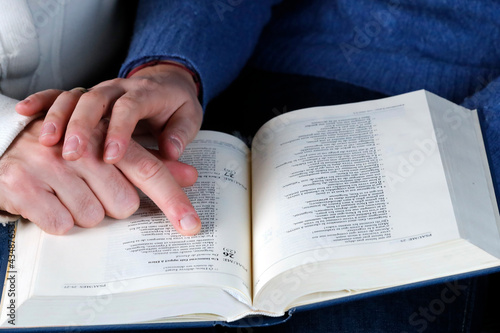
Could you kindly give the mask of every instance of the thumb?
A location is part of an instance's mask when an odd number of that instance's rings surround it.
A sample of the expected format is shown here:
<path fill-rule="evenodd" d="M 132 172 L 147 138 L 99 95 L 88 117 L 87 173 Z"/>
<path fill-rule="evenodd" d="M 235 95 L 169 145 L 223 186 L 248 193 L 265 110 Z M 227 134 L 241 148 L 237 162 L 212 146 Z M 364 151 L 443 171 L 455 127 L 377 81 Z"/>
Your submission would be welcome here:
<path fill-rule="evenodd" d="M 159 149 L 162 156 L 167 159 L 176 160 L 181 156 L 185 148 L 196 136 L 201 126 L 203 115 L 201 107 L 197 101 L 194 103 L 187 103 L 183 105 L 171 116 L 159 137 L 158 140 Z"/>

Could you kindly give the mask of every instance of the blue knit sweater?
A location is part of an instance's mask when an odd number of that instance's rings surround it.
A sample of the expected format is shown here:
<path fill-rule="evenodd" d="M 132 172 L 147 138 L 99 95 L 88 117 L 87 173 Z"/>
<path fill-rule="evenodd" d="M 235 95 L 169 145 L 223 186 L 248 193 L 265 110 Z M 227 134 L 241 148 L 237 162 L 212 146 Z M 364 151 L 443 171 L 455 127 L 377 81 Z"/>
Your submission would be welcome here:
<path fill-rule="evenodd" d="M 228 85 L 246 64 L 269 71 L 317 76 L 350 83 L 391 95 L 424 88 L 452 101 L 473 108 L 478 108 L 484 118 L 485 133 L 493 166 L 500 174 L 500 2 L 491 0 L 272 0 L 144 0 L 139 3 L 138 17 L 129 55 L 121 70 L 122 76 L 136 66 L 153 59 L 174 59 L 181 62 L 199 74 L 202 85 L 202 99 L 204 105 Z"/>

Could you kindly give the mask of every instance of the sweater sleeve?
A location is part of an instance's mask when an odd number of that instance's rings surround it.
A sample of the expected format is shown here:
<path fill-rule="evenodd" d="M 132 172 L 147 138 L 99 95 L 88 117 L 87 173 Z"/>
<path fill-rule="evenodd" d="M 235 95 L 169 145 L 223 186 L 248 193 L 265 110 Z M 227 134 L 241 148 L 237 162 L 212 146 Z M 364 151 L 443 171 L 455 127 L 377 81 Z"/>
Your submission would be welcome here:
<path fill-rule="evenodd" d="M 481 125 L 486 148 L 488 155 L 490 167 L 497 195 L 500 195 L 500 78 L 499 76 L 473 95 L 465 99 L 462 105 L 470 109 L 477 109 L 481 121 Z"/>
<path fill-rule="evenodd" d="M 4 154 L 7 149 L 21 131 L 34 119 L 39 115 L 37 115 L 28 117 L 20 115 L 15 111 L 15 106 L 18 101 L 0 94 L 0 157 Z"/>
<path fill-rule="evenodd" d="M 1 158 L 10 145 L 21 131 L 34 119 L 38 116 L 37 115 L 29 117 L 19 115 L 15 110 L 15 106 L 18 101 L 3 95 L 0 95 L 0 158 Z M 19 216 L 9 214 L 9 213 L 0 210 L 0 223 L 4 223 L 18 220 Z"/>
<path fill-rule="evenodd" d="M 134 31 L 128 55 L 120 71 L 120 76 L 125 77 L 130 70 L 144 63 L 154 60 L 174 60 L 181 63 L 198 75 L 201 82 L 200 98 L 203 106 L 234 80 L 251 55 L 256 45 L 261 32 L 271 16 L 271 8 L 279 0 L 241 1 L 173 0 L 169 1 L 155 0 L 144 0 L 139 3 Z"/>

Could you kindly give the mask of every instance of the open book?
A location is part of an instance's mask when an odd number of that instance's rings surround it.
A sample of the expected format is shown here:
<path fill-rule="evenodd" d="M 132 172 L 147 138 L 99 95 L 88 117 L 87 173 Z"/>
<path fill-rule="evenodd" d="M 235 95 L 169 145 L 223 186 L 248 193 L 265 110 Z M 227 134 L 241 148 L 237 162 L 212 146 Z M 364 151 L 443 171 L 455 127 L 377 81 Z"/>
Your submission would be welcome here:
<path fill-rule="evenodd" d="M 182 160 L 197 167 L 199 174 L 197 184 L 185 190 L 202 219 L 203 226 L 199 235 L 190 238 L 178 235 L 155 205 L 143 196 L 141 208 L 131 217 L 123 220 L 106 219 L 93 229 L 75 228 L 66 236 L 55 236 L 44 233 L 33 223 L 19 222 L 12 248 L 15 252 L 7 272 L 1 307 L 1 319 L 4 326 L 90 325 L 180 321 L 232 321 L 254 314 L 278 316 L 295 307 L 360 293 L 499 266 L 500 243 L 498 210 L 476 113 L 457 106 L 424 90 L 384 99 L 344 105 L 303 109 L 276 117 L 261 127 L 254 139 L 251 150 L 236 137 L 216 132 L 201 132 L 184 153 Z"/>

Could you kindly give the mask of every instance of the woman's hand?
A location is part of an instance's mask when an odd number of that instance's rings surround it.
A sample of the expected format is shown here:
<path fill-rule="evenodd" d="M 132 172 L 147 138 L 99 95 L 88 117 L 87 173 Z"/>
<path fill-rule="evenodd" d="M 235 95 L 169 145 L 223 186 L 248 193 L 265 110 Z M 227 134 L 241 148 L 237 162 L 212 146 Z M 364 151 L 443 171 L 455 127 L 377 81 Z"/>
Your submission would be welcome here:
<path fill-rule="evenodd" d="M 99 223 L 106 215 L 116 218 L 126 218 L 136 211 L 139 205 L 139 198 L 134 184 L 150 197 L 165 214 L 178 232 L 184 235 L 194 235 L 200 231 L 202 223 L 181 187 L 191 185 L 196 181 L 197 173 L 194 168 L 176 161 L 167 161 L 159 158 L 132 140 L 124 158 L 113 166 L 102 161 L 102 144 L 107 128 L 106 121 L 101 121 L 89 134 L 89 141 L 85 150 L 77 161 L 67 161 L 61 157 L 62 147 L 61 143 L 49 148 L 39 144 L 38 135 L 42 127 L 43 120 L 36 120 L 29 125 L 16 139 L 0 159 L 0 209 L 13 214 L 18 214 L 35 223 L 48 233 L 63 234 L 76 225 L 84 227 L 92 227 Z"/>

